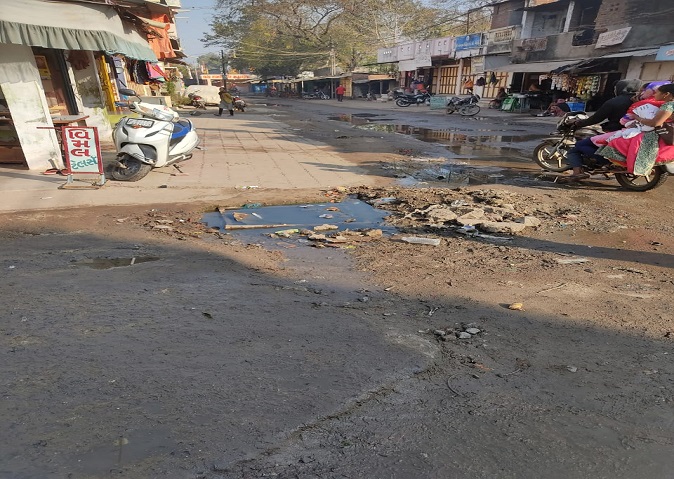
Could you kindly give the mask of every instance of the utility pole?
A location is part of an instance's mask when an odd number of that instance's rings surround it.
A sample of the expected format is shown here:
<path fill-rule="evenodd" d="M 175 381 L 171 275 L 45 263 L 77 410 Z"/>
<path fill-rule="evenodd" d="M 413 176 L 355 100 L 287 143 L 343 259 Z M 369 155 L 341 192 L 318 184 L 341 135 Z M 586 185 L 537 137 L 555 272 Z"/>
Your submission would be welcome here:
<path fill-rule="evenodd" d="M 227 89 L 227 65 L 224 50 L 220 50 L 221 58 L 222 78 L 224 88 Z"/>
<path fill-rule="evenodd" d="M 331 63 L 331 76 L 335 76 L 336 72 L 336 56 L 334 47 L 331 47 L 330 53 Z"/>
<path fill-rule="evenodd" d="M 466 35 L 469 34 L 470 28 L 470 16 L 471 10 L 468 10 L 466 14 Z"/>

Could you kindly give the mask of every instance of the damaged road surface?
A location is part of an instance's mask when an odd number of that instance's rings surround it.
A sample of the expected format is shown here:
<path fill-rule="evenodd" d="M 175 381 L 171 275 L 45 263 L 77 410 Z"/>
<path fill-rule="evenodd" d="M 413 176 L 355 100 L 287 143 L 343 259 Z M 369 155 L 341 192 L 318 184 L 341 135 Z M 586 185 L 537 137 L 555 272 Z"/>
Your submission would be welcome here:
<path fill-rule="evenodd" d="M 444 166 L 446 148 L 402 135 L 354 128 L 328 119 L 344 106 L 287 100 L 290 106 L 276 109 L 291 131 L 320 142 L 377 179 L 379 186 L 316 191 L 254 189 L 235 192 L 230 203 L 93 208 L 0 215 L 2 320 L 0 324 L 0 425 L 0 478 L 32 478 L 304 479 L 559 478 L 600 479 L 669 478 L 674 467 L 673 444 L 674 228 L 661 212 L 669 210 L 672 184 L 642 195 L 591 185 L 563 186 L 535 180 L 533 171 L 507 160 L 518 172 L 501 175 L 495 185 L 456 180 L 457 172 L 425 167 L 439 181 L 401 187 L 400 168 L 421 158 L 435 158 Z M 480 127 L 479 121 L 433 117 L 442 129 Z M 407 110 L 406 116 L 405 124 L 430 120 Z M 300 216 L 277 215 L 274 208 L 287 208 Z M 348 211 L 351 200 L 363 210 Z"/>
<path fill-rule="evenodd" d="M 255 455 L 320 417 L 329 417 L 373 392 L 388 390 L 400 380 L 426 368 L 438 350 L 431 338 L 419 338 L 398 327 L 402 317 L 382 317 L 382 311 L 394 311 L 381 288 L 368 289 L 364 276 L 337 266 L 299 271 L 284 266 L 278 253 L 269 253 L 257 247 L 200 241 L 185 249 L 185 243 L 161 230 L 143 229 L 133 218 L 117 224 L 111 215 L 105 215 L 92 230 L 70 231 L 65 217 L 60 226 L 27 224 L 17 230 L 3 232 L 4 249 L 0 257 L 4 280 L 0 288 L 5 306 L 0 340 L 3 437 L 0 441 L 0 477 L 23 478 L 48 477 L 99 478 L 110 477 L 195 477 L 212 469 L 213 461 L 226 465 Z M 133 263 L 132 257 L 156 259 Z M 105 269 L 90 267 L 94 264 L 108 264 Z M 105 237 L 97 233 L 101 228 L 109 230 Z"/>

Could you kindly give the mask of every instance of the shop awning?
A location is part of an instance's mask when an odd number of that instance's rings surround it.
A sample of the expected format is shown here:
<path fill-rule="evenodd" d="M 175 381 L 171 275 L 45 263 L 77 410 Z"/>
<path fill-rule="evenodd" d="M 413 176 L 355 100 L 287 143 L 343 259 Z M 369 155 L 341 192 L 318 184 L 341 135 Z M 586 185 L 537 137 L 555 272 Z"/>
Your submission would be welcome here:
<path fill-rule="evenodd" d="M 656 48 L 654 49 L 647 49 L 632 51 L 622 52 L 605 55 L 599 58 L 612 58 L 633 57 L 639 57 L 644 56 L 655 55 L 658 53 L 658 49 Z"/>
<path fill-rule="evenodd" d="M 127 23 L 123 22 L 116 10 L 112 6 L 97 4 L 34 0 L 23 0 L 19 2 L 4 2 L 0 11 L 0 43 L 19 44 L 57 49 L 72 50 L 104 51 L 110 54 L 120 54 L 133 59 L 157 62 L 156 56 L 148 45 L 147 39 Z"/>
<path fill-rule="evenodd" d="M 565 61 L 539 62 L 516 64 L 510 64 L 498 68 L 498 71 L 505 72 L 539 73 L 547 73 L 578 63 L 571 60 Z"/>

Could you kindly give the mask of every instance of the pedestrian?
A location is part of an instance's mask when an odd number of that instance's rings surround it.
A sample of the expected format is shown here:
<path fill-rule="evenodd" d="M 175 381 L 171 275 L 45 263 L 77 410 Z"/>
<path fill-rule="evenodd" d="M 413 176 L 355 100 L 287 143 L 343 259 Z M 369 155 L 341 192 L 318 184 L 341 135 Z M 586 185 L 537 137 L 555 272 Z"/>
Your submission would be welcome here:
<path fill-rule="evenodd" d="M 346 88 L 342 85 L 341 84 L 336 87 L 335 91 L 337 98 L 338 101 L 341 102 L 343 101 L 344 95 L 346 91 Z"/>
<path fill-rule="evenodd" d="M 233 99 L 232 95 L 222 86 L 219 90 L 220 103 L 219 104 L 219 112 L 215 116 L 222 116 L 222 114 L 225 109 L 229 110 L 230 116 L 234 116 L 234 112 Z"/>

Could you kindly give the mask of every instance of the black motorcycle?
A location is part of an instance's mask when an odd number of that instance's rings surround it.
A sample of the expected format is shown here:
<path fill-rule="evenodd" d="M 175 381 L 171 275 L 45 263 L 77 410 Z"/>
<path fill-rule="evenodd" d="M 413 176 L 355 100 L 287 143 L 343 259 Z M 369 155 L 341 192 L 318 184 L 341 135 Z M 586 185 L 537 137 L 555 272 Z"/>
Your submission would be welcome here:
<path fill-rule="evenodd" d="M 468 98 L 451 97 L 447 104 L 447 114 L 451 114 L 457 111 L 461 116 L 472 116 L 480 112 L 480 107 L 478 104 L 481 96 L 472 93 Z"/>
<path fill-rule="evenodd" d="M 577 129 L 574 125 L 575 120 L 582 120 L 589 117 L 583 112 L 571 112 L 565 114 L 559 121 L 556 127 L 556 131 L 550 134 L 550 138 L 545 139 L 534 149 L 533 160 L 545 170 L 555 172 L 564 172 L 572 168 L 567 162 L 567 154 L 570 149 L 574 147 L 577 141 L 603 133 L 603 131 L 596 125 Z"/>
<path fill-rule="evenodd" d="M 396 105 L 400 107 L 407 107 L 413 104 L 417 105 L 424 104 L 430 104 L 430 100 L 431 96 L 430 93 L 422 93 L 418 94 L 405 94 L 398 97 L 395 101 Z"/>
<path fill-rule="evenodd" d="M 598 125 L 579 128 L 575 128 L 575 121 L 589 118 L 584 112 L 568 112 L 558 122 L 556 131 L 551 133 L 551 137 L 544 140 L 534 149 L 533 160 L 545 170 L 560 173 L 572 169 L 567 160 L 567 153 L 579 140 L 604 133 Z M 599 175 L 600 179 L 610 179 L 614 177 L 623 188 L 634 191 L 647 191 L 662 185 L 666 180 L 669 174 L 674 174 L 674 168 L 668 165 L 656 164 L 648 175 L 642 176 L 628 173 L 624 167 L 612 164 L 598 164 L 596 158 L 583 156 L 583 170 L 591 175 Z"/>

